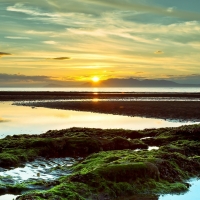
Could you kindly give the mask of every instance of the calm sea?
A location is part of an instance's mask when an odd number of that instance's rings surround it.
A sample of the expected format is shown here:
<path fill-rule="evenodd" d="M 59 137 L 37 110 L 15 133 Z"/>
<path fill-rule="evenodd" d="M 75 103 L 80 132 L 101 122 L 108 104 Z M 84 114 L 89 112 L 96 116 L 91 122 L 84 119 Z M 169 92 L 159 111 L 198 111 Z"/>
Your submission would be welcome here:
<path fill-rule="evenodd" d="M 23 88 L 16 88 L 0 87 L 0 91 L 55 91 L 74 92 L 173 92 L 192 93 L 200 93 L 200 87 L 151 87 L 137 87 L 139 88 L 131 87 L 119 87 L 105 88 L 90 88 L 92 87 L 84 88 L 77 88 L 73 87 L 73 88 L 68 87 L 64 88 Z"/>

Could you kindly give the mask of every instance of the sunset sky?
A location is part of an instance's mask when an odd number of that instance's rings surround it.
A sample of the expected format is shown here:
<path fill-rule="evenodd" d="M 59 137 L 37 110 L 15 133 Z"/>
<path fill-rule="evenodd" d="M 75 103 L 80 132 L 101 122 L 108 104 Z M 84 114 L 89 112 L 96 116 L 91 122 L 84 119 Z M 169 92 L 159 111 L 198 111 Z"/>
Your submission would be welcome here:
<path fill-rule="evenodd" d="M 172 80 L 181 83 L 200 83 L 200 0 L 101 0 L 18 0 L 0 0 L 0 86 L 25 85 L 31 85 L 40 86 L 50 84 L 73 84 L 74 82 L 89 81 L 95 76 L 102 80 L 113 78 L 163 79 L 168 80 Z"/>

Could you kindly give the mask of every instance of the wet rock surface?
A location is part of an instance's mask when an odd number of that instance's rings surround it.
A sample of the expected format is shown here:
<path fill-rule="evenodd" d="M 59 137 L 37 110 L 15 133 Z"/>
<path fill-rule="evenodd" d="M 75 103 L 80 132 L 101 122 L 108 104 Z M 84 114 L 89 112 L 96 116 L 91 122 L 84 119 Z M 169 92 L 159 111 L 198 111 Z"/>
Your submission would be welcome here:
<path fill-rule="evenodd" d="M 20 135 L 8 136 L 5 138 L 0 140 L 0 148 L 2 148 L 2 152 L 0 154 L 0 166 L 6 168 L 17 166 L 24 162 L 31 161 L 39 156 L 47 158 L 51 158 L 64 157 L 68 156 L 71 157 L 80 157 L 89 155 L 96 152 L 103 151 L 113 150 L 132 149 L 147 149 L 148 145 L 141 140 L 136 138 L 144 137 L 145 132 L 130 131 L 126 131 L 118 129 L 109 129 L 105 130 L 101 129 L 83 128 L 71 128 L 55 131 L 49 131 L 43 134 L 39 135 Z M 152 135 L 152 133 L 148 134 L 146 135 Z"/>
<path fill-rule="evenodd" d="M 1 178 L 1 182 L 13 184 L 19 183 L 25 180 L 33 181 L 36 180 L 54 180 L 60 177 L 60 176 L 69 174 L 72 172 L 69 170 L 62 170 L 63 165 L 64 166 L 66 167 L 71 166 L 76 162 L 76 159 L 67 157 L 63 158 L 45 159 L 41 157 L 31 162 L 25 162 L 27 163 L 20 167 L 14 168 L 13 167 L 9 169 L 1 168 L 0 173 Z"/>
<path fill-rule="evenodd" d="M 61 177 L 62 176 L 66 176 L 70 174 L 71 174 L 71 170 L 68 168 L 71 166 L 81 158 L 77 159 L 76 159 L 68 157 L 64 158 L 45 159 L 41 157 L 31 162 L 28 162 L 23 166 L 15 168 L 13 167 L 9 169 L 1 168 L 0 173 L 0 194 L 8 194 L 6 193 L 18 194 L 25 193 L 23 192 L 34 190 L 46 190 L 58 184 L 57 179 Z"/>

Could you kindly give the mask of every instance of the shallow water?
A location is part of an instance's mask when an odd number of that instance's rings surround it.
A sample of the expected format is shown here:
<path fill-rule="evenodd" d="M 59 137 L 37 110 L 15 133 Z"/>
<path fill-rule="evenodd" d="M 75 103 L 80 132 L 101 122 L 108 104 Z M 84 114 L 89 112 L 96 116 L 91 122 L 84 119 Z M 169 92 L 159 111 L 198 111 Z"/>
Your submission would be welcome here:
<path fill-rule="evenodd" d="M 39 158 L 31 162 L 27 162 L 23 167 L 20 167 L 8 169 L 0 168 L 1 185 L 7 184 L 12 185 L 13 185 L 26 181 L 31 181 L 40 180 L 49 182 L 57 179 L 62 176 L 65 176 L 71 174 L 71 170 L 67 167 L 69 167 L 73 165 L 82 158 L 78 158 L 76 159 L 69 157 L 65 157 L 67 158 L 50 158 L 52 159 Z M 0 200 L 11 200 L 15 199 L 18 195 L 5 194 L 7 195 L 2 195 L 0 196 Z M 32 190 L 41 190 L 46 189 L 45 186 L 37 186 L 33 185 L 32 187 L 30 184 L 29 189 Z M 63 168 L 61 169 L 62 166 L 64 166 L 64 170 Z"/>
<path fill-rule="evenodd" d="M 192 179 L 188 182 L 192 185 L 191 186 L 188 192 L 183 194 L 173 195 L 167 195 L 161 196 L 160 195 L 159 200 L 199 200 L 200 198 L 200 190 L 199 192 L 200 186 L 200 180 L 194 179 Z"/>
<path fill-rule="evenodd" d="M 7 195 L 4 195 L 0 196 L 0 200 L 12 200 L 18 198 L 16 197 L 20 195 L 5 194 Z"/>
<path fill-rule="evenodd" d="M 71 173 L 70 171 L 66 169 L 66 167 L 72 166 L 76 161 L 74 158 L 67 157 L 65 158 L 55 158 L 49 159 L 47 160 L 43 158 L 37 159 L 32 162 L 28 162 L 24 165 L 26 166 L 10 169 L 6 169 L 0 168 L 0 172 L 1 180 L 4 176 L 6 178 L 0 181 L 6 181 L 12 181 L 13 183 L 14 184 L 19 183 L 23 181 L 30 180 L 43 180 L 47 181 L 54 180 L 64 175 L 67 175 Z M 64 165 L 66 170 L 54 169 L 57 167 L 62 167 Z M 8 177 L 12 177 L 11 179 Z"/>
<path fill-rule="evenodd" d="M 187 182 L 191 184 L 191 186 L 188 192 L 181 194 L 165 195 L 157 196 L 141 195 L 137 195 L 129 197 L 123 198 L 123 200 L 199 200 L 200 198 L 200 194 L 199 190 L 200 186 L 200 180 L 196 179 L 192 179 Z M 117 200 L 121 200 L 121 198 L 119 199 L 115 199 Z"/>
<path fill-rule="evenodd" d="M 177 127 L 181 125 L 190 124 L 194 124 L 194 122 L 190 122 L 184 123 L 185 122 L 168 121 L 160 119 L 147 118 L 137 117 L 132 117 L 116 115 L 108 114 L 103 114 L 87 112 L 76 111 L 64 110 L 60 110 L 45 108 L 34 108 L 22 106 L 16 106 L 9 102 L 0 102 L 0 138 L 3 138 L 8 135 L 21 134 L 40 134 L 45 132 L 49 130 L 70 128 L 73 127 L 78 127 L 101 128 L 113 128 L 137 130 L 142 129 L 149 128 L 172 127 Z"/>

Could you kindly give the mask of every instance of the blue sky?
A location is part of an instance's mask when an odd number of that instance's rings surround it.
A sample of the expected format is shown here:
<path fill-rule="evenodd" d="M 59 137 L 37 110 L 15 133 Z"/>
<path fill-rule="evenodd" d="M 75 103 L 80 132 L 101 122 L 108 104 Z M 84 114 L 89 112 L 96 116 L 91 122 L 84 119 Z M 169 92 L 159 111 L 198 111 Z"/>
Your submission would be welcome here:
<path fill-rule="evenodd" d="M 32 1 L 22 0 L 17 1 L 13 0 L 0 1 L 0 25 L 1 29 L 0 34 L 0 73 L 2 78 L 0 81 L 1 86 L 14 84 L 25 85 L 44 85 L 49 82 L 54 83 L 69 83 L 90 80 L 93 76 L 97 76 L 101 79 L 117 78 L 164 79 L 173 80 L 179 82 L 200 83 L 200 58 L 199 54 L 200 50 L 200 1 L 198 0 L 167 0 L 79 0 L 36 0 Z"/>

